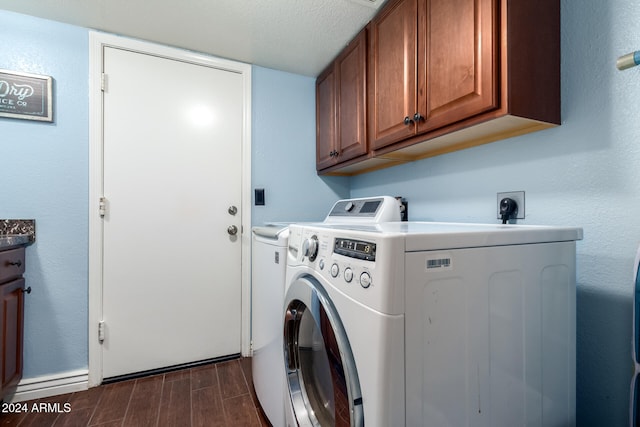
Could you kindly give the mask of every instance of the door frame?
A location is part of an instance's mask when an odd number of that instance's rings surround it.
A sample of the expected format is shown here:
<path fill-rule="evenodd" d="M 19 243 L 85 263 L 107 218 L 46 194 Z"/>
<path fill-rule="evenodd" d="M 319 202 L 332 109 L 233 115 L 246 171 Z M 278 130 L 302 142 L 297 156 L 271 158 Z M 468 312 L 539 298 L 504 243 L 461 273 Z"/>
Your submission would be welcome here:
<path fill-rule="evenodd" d="M 96 31 L 89 31 L 89 38 L 89 166 L 89 239 L 88 340 L 88 386 L 93 387 L 102 384 L 102 349 L 99 340 L 98 326 L 103 316 L 103 301 L 102 297 L 103 283 L 103 222 L 99 215 L 100 199 L 103 195 L 103 126 L 102 73 L 104 63 L 103 50 L 107 46 L 225 70 L 241 74 L 243 78 L 243 123 L 242 136 L 241 231 L 241 351 L 243 356 L 250 356 L 250 295 L 251 237 L 251 65 L 194 52 Z"/>

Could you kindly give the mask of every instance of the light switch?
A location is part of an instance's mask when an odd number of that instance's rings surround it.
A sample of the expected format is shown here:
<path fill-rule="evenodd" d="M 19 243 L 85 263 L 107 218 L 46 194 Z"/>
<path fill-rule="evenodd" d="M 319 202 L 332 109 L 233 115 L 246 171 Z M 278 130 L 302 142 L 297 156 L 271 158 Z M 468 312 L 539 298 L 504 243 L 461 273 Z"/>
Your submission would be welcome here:
<path fill-rule="evenodd" d="M 254 198 L 254 202 L 256 206 L 261 206 L 265 205 L 265 190 L 261 188 L 259 189 L 255 189 L 254 192 L 255 193 Z"/>

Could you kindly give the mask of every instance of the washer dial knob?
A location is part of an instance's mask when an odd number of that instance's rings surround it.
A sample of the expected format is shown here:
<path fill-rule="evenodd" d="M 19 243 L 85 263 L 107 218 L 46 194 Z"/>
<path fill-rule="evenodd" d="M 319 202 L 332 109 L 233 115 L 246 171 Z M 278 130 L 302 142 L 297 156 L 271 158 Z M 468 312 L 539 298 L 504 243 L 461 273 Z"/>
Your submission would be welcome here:
<path fill-rule="evenodd" d="M 333 264 L 332 265 L 330 271 L 331 276 L 335 279 L 338 275 L 340 270 L 338 265 L 335 263 Z"/>
<path fill-rule="evenodd" d="M 308 257 L 310 261 L 314 261 L 316 259 L 318 252 L 318 241 L 317 236 L 314 235 L 309 238 L 304 240 L 302 249 L 303 251 L 303 256 Z"/>
<path fill-rule="evenodd" d="M 344 278 L 347 283 L 350 283 L 353 279 L 353 271 L 351 268 L 347 267 L 344 271 Z"/>
<path fill-rule="evenodd" d="M 366 289 L 367 288 L 371 285 L 371 277 L 369 273 L 365 271 L 360 276 L 360 283 L 362 287 Z"/>

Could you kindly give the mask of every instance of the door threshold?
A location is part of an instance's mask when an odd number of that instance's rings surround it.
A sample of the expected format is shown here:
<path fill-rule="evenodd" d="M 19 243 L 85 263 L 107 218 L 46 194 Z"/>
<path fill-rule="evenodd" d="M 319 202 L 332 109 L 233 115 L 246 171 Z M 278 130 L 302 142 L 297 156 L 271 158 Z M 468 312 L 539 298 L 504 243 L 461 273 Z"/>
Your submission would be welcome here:
<path fill-rule="evenodd" d="M 242 356 L 239 352 L 235 354 L 209 359 L 165 367 L 116 376 L 103 379 L 102 384 L 103 385 L 134 379 L 176 371 L 195 367 L 238 359 Z"/>

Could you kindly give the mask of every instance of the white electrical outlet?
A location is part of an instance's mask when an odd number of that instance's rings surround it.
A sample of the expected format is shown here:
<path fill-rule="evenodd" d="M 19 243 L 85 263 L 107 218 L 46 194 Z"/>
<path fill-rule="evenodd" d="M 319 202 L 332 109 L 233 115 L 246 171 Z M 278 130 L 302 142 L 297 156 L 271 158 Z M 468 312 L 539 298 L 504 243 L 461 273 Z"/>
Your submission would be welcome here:
<path fill-rule="evenodd" d="M 500 210 L 500 201 L 504 198 L 510 198 L 514 200 L 517 204 L 518 208 L 517 210 L 516 219 L 525 219 L 525 191 L 516 191 L 514 192 L 505 192 L 497 193 L 496 205 L 497 219 L 501 219 Z"/>

